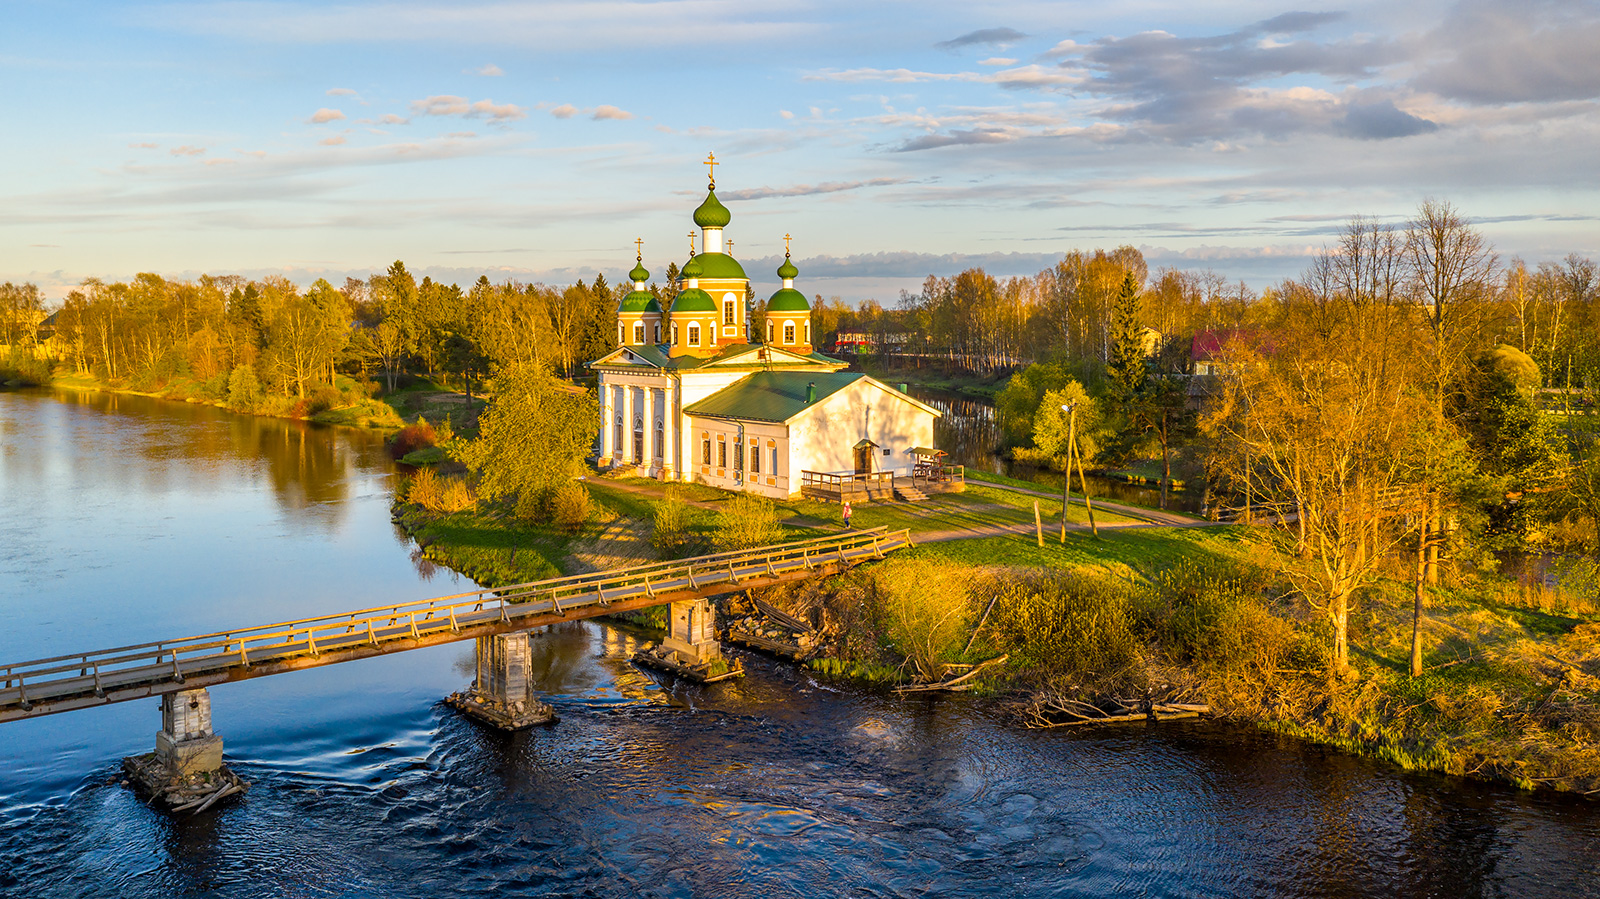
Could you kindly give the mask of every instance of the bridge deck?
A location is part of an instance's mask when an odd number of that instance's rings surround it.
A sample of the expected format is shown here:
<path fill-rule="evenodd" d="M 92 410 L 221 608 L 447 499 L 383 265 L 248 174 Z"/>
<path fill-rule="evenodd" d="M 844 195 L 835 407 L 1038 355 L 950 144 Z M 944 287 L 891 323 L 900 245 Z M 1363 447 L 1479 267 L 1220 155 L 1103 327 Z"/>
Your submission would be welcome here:
<path fill-rule="evenodd" d="M 909 530 L 893 532 L 881 528 L 748 550 L 547 580 L 256 627 L 0 665 L 0 722 L 32 717 L 336 663 L 668 603 L 803 579 L 818 571 L 842 567 L 911 545 Z"/>

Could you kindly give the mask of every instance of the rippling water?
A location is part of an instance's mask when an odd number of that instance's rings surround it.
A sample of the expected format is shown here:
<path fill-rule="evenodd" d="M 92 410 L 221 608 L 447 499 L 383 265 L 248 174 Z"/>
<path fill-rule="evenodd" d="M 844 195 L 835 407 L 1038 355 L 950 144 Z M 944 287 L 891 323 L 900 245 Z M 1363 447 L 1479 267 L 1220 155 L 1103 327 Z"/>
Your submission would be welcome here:
<path fill-rule="evenodd" d="M 242 801 L 191 819 L 152 813 L 118 782 L 119 756 L 150 749 L 159 720 L 154 699 L 0 726 L 0 895 L 30 896 L 984 896 L 1600 896 L 1600 808 L 1592 803 L 1398 771 L 1246 730 L 1200 723 L 1082 733 L 1012 731 L 971 701 L 899 700 L 820 682 L 801 670 L 747 656 L 748 677 L 703 689 L 656 681 L 628 663 L 633 637 L 602 625 L 575 623 L 535 638 L 540 682 L 562 717 L 555 727 L 507 736 L 467 723 L 437 701 L 471 679 L 471 644 L 448 646 L 212 688 L 216 723 L 234 767 L 254 784 Z M 313 429 L 140 399 L 0 393 L 0 658 L 13 659 L 450 591 L 448 578 L 422 581 L 387 520 L 388 465 L 375 441 L 357 432 Z"/>

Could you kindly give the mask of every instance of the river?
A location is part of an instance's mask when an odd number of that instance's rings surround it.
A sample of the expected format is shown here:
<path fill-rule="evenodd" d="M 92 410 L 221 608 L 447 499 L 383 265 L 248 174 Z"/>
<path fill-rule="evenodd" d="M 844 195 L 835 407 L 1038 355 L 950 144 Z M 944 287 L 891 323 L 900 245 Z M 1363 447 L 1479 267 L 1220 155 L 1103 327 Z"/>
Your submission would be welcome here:
<path fill-rule="evenodd" d="M 971 700 L 898 699 L 835 684 L 751 655 L 745 679 L 703 689 L 655 679 L 630 665 L 631 637 L 600 624 L 572 624 L 535 638 L 540 685 L 562 717 L 555 727 L 506 736 L 466 722 L 438 701 L 471 678 L 471 644 L 446 646 L 212 688 L 215 724 L 235 769 L 254 784 L 243 800 L 190 819 L 154 813 L 119 783 L 119 757 L 150 750 L 160 718 L 154 699 L 0 725 L 0 897 L 93 897 L 830 896 L 1463 896 L 1600 897 L 1600 804 L 1399 770 L 1242 728 L 1199 722 L 1072 733 L 1013 730 Z M 464 590 L 447 572 L 424 580 L 387 513 L 392 468 L 375 437 L 355 431 L 232 416 L 211 408 L 95 393 L 0 392 L 0 658 L 13 661 Z"/>

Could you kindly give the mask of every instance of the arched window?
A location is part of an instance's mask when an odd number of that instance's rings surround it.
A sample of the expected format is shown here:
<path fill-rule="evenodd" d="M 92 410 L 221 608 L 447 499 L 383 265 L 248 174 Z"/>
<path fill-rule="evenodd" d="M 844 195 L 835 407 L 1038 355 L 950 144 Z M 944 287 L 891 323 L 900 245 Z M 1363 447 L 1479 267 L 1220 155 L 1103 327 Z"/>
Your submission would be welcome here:
<path fill-rule="evenodd" d="M 619 321 L 617 327 L 617 341 L 619 345 L 623 345 L 625 342 L 625 327 L 623 323 Z"/>
<path fill-rule="evenodd" d="M 661 344 L 662 332 L 661 324 L 658 321 L 654 326 L 654 331 L 653 344 Z"/>
<path fill-rule="evenodd" d="M 724 300 L 724 325 L 731 326 L 735 324 L 735 311 L 736 309 L 735 300 L 730 297 Z"/>
<path fill-rule="evenodd" d="M 811 328 L 809 320 L 804 323 L 804 344 L 811 344 Z"/>
<path fill-rule="evenodd" d="M 622 456 L 623 438 L 623 419 L 620 414 L 615 417 L 613 452 L 619 460 Z"/>
<path fill-rule="evenodd" d="M 700 327 L 697 323 L 688 325 L 688 345 L 694 347 L 700 346 Z"/>
<path fill-rule="evenodd" d="M 634 421 L 633 460 L 636 464 L 641 464 L 643 460 L 644 426 L 644 422 L 642 418 L 636 417 Z"/>
<path fill-rule="evenodd" d="M 642 346 L 645 342 L 645 327 L 643 322 L 635 323 L 634 330 L 634 343 Z"/>
<path fill-rule="evenodd" d="M 655 438 L 653 446 L 654 450 L 653 457 L 656 459 L 663 459 L 666 455 L 664 444 L 664 425 L 662 419 L 657 419 L 655 423 Z"/>
<path fill-rule="evenodd" d="M 773 321 L 768 320 L 766 324 L 766 340 L 770 345 L 774 340 L 774 330 L 775 326 Z"/>
<path fill-rule="evenodd" d="M 672 343 L 675 345 L 680 345 L 679 335 L 679 326 L 675 323 L 671 325 Z"/>
<path fill-rule="evenodd" d="M 709 466 L 712 460 L 711 442 L 708 438 L 704 438 L 702 442 L 702 452 L 703 464 Z"/>
<path fill-rule="evenodd" d="M 793 322 L 785 322 L 784 327 L 784 344 L 791 345 L 795 343 L 795 328 Z"/>

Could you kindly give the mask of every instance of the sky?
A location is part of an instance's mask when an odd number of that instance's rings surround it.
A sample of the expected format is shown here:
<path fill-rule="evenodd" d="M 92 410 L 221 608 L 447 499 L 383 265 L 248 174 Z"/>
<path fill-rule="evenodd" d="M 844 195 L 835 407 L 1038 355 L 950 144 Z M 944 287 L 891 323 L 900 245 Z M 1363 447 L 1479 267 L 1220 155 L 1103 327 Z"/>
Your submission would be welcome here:
<path fill-rule="evenodd" d="M 654 276 L 688 256 L 692 212 L 706 190 L 705 157 L 716 153 L 718 194 L 734 215 L 726 234 L 760 292 L 775 289 L 787 233 L 806 293 L 891 303 L 925 279 L 979 265 L 996 276 L 1034 274 L 1073 250 L 1139 246 L 1152 268 L 1207 270 L 1260 287 L 1298 274 L 1355 214 L 1401 224 L 1426 197 L 1452 202 L 1508 257 L 1537 261 L 1600 252 L 1600 1 L 1428 2 L 1295 5 L 1263 0 L 1081 2 L 849 2 L 694 0 L 562 2 L 0 2 L 0 81 L 6 95 L 0 151 L 0 280 L 35 282 L 54 301 L 88 277 L 284 274 L 300 284 L 380 272 L 393 260 L 445 282 L 623 280 L 639 238 Z"/>

